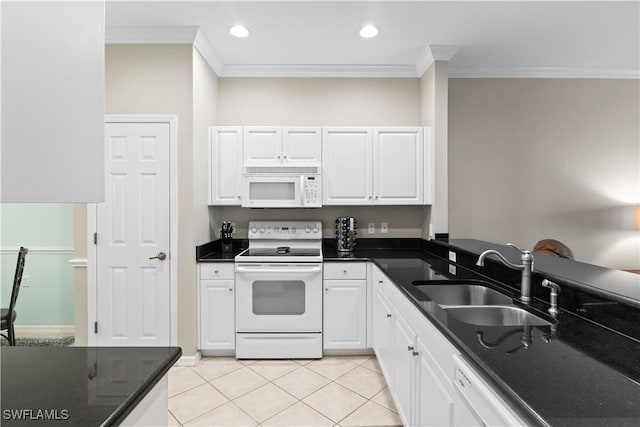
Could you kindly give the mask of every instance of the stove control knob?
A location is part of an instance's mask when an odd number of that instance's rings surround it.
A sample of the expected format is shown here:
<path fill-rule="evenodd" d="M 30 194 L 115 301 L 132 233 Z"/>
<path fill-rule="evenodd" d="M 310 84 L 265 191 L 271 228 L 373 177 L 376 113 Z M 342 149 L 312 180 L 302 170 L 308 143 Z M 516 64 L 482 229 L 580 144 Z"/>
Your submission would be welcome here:
<path fill-rule="evenodd" d="M 313 233 L 318 233 L 319 231 L 319 230 L 316 226 L 313 230 Z"/>
<path fill-rule="evenodd" d="M 264 233 L 265 232 L 265 228 L 263 227 L 259 229 L 260 233 Z"/>
<path fill-rule="evenodd" d="M 296 233 L 296 227 L 292 227 L 291 229 L 291 233 Z"/>
<path fill-rule="evenodd" d="M 311 231 L 311 230 L 308 226 L 305 230 L 305 233 L 310 233 Z"/>
<path fill-rule="evenodd" d="M 253 227 L 251 230 L 252 233 L 255 233 L 259 230 L 255 227 Z"/>

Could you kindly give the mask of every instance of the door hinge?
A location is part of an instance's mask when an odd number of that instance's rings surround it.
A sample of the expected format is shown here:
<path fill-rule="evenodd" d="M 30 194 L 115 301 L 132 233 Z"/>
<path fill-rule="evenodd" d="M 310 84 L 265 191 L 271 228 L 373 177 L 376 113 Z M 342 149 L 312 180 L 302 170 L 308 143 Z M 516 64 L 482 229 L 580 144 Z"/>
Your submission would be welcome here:
<path fill-rule="evenodd" d="M 96 246 L 97 244 L 98 237 L 97 232 L 95 232 L 93 237 L 93 241 Z"/>
<path fill-rule="evenodd" d="M 94 322 L 94 333 L 97 334 L 98 332 L 98 322 L 96 322 L 98 321 Z"/>

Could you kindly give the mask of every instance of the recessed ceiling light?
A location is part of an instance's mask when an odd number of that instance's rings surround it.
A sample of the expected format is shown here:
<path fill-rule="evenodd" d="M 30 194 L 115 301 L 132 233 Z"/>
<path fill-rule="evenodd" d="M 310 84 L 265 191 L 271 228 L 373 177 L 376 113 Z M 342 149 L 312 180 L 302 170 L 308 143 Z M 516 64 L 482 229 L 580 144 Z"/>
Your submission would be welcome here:
<path fill-rule="evenodd" d="M 235 25 L 229 28 L 229 33 L 235 37 L 241 38 L 244 38 L 248 36 L 250 32 L 247 28 L 241 25 Z"/>
<path fill-rule="evenodd" d="M 378 34 L 379 30 L 378 28 L 372 25 L 365 25 L 360 29 L 359 33 L 361 37 L 366 38 L 372 38 L 376 36 Z"/>

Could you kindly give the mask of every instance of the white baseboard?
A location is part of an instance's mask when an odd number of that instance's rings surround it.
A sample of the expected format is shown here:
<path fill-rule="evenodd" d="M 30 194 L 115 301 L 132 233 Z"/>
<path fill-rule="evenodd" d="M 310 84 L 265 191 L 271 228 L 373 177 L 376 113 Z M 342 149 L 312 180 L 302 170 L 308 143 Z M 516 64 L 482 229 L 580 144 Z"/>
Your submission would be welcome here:
<path fill-rule="evenodd" d="M 184 356 L 184 355 L 176 362 L 175 366 L 182 366 L 189 367 L 196 366 L 197 362 L 201 359 L 201 353 L 198 351 L 195 355 L 189 356 Z"/>
<path fill-rule="evenodd" d="M 75 325 L 15 325 L 16 338 L 58 338 L 71 336 L 75 336 Z"/>
<path fill-rule="evenodd" d="M 370 348 L 365 349 L 323 349 L 323 355 L 330 356 L 350 356 L 369 355 L 373 355 L 374 351 Z"/>

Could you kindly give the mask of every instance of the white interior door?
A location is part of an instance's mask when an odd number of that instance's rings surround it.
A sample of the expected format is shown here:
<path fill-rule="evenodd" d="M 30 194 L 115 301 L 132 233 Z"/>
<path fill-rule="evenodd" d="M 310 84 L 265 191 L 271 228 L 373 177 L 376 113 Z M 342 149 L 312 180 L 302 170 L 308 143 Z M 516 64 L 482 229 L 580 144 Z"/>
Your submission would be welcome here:
<path fill-rule="evenodd" d="M 170 243 L 170 129 L 168 123 L 106 123 L 105 128 L 106 148 L 106 193 L 105 202 L 97 205 L 96 292 L 97 300 L 97 345 L 135 346 L 164 346 L 170 344 Z"/>

